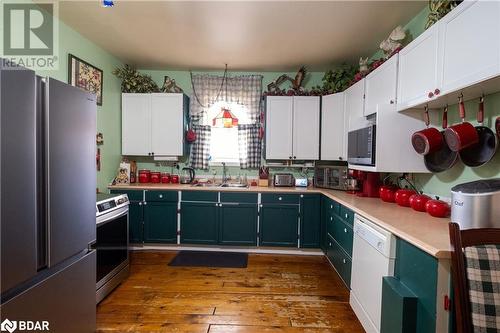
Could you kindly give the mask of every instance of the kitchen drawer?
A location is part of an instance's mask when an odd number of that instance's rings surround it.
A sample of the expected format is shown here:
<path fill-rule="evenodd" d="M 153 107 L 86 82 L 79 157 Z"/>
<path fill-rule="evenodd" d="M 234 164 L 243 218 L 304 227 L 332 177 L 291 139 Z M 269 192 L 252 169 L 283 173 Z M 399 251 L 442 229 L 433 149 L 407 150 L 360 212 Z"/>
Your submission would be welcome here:
<path fill-rule="evenodd" d="M 345 253 L 337 242 L 329 236 L 328 241 L 327 256 L 341 278 L 350 290 L 351 272 L 352 262 L 349 256 Z"/>
<path fill-rule="evenodd" d="M 264 204 L 268 203 L 269 204 L 300 204 L 300 196 L 296 194 L 277 194 L 263 193 L 261 199 L 262 203 Z"/>
<path fill-rule="evenodd" d="M 220 202 L 237 203 L 244 203 L 257 204 L 258 202 L 258 194 L 256 193 L 244 193 L 224 192 L 220 192 Z"/>
<path fill-rule="evenodd" d="M 205 202 L 218 202 L 218 196 L 219 192 L 215 191 L 183 191 L 182 194 L 181 201 L 186 201 Z"/>
<path fill-rule="evenodd" d="M 338 215 L 340 214 L 340 204 L 333 200 L 328 198 L 326 202 L 327 206 L 326 208 L 328 213 Z"/>
<path fill-rule="evenodd" d="M 126 190 L 114 189 L 116 190 L 111 190 L 110 193 L 115 194 L 127 194 L 128 197 L 130 201 L 143 201 L 143 190 Z"/>
<path fill-rule="evenodd" d="M 178 192 L 176 191 L 156 191 L 152 190 L 154 191 L 145 191 L 145 201 L 148 202 L 177 202 L 178 200 Z"/>
<path fill-rule="evenodd" d="M 354 212 L 346 207 L 344 206 L 340 206 L 340 217 L 352 227 L 353 226 L 354 216 Z"/>
<path fill-rule="evenodd" d="M 327 217 L 326 225 L 326 229 L 328 233 L 328 235 L 332 237 L 333 239 L 335 236 L 335 223 L 338 218 L 331 214 L 328 214 Z"/>
<path fill-rule="evenodd" d="M 350 257 L 352 257 L 353 245 L 353 229 L 347 224 L 341 220 L 334 218 L 334 225 L 333 237 L 337 242 Z"/>

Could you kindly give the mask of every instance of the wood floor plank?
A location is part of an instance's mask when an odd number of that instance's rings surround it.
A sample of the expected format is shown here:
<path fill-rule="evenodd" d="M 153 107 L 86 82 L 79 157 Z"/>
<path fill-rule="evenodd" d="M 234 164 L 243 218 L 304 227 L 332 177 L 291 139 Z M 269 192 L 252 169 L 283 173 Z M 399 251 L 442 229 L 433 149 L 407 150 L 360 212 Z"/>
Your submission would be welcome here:
<path fill-rule="evenodd" d="M 176 251 L 140 251 L 131 253 L 131 276 L 110 295 L 100 303 L 97 309 L 97 332 L 202 332 L 285 333 L 364 332 L 348 304 L 349 292 L 325 258 L 318 256 L 305 256 L 250 254 L 247 268 L 169 267 L 168 263 L 175 257 Z"/>

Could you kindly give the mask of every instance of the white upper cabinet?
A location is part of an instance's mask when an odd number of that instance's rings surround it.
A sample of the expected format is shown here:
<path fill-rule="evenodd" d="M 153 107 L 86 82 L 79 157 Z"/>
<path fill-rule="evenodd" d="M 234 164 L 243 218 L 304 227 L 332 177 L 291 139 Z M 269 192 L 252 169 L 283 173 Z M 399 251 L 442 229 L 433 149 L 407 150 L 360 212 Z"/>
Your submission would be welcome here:
<path fill-rule="evenodd" d="M 162 93 L 154 94 L 136 94 L 124 93 L 122 96 L 122 155 L 141 156 L 182 156 L 184 153 L 184 143 L 185 118 L 187 113 L 188 97 L 182 94 L 166 94 Z"/>
<path fill-rule="evenodd" d="M 287 160 L 291 159 L 300 160 L 314 160 L 319 158 L 319 118 L 320 98 L 307 96 L 268 96 L 266 99 L 266 122 L 265 159 Z"/>
<path fill-rule="evenodd" d="M 398 54 L 396 54 L 368 75 L 365 79 L 365 100 L 364 115 L 367 116 L 375 113 L 383 107 L 389 105 L 394 105 L 396 102 L 397 76 L 398 64 Z"/>
<path fill-rule="evenodd" d="M 344 114 L 344 93 L 337 93 L 334 94 L 322 96 L 321 109 L 321 160 L 347 160 L 347 133 L 346 118 Z"/>
<path fill-rule="evenodd" d="M 286 96 L 268 96 L 266 99 L 266 124 L 265 122 L 266 134 L 265 149 L 266 159 L 291 159 L 293 156 L 293 98 Z"/>
<path fill-rule="evenodd" d="M 171 94 L 159 93 L 157 94 L 151 94 L 151 151 L 154 155 L 169 156 L 182 156 L 184 151 L 184 142 L 183 138 L 184 134 L 184 98 L 183 94 Z"/>
<path fill-rule="evenodd" d="M 418 37 L 399 52 L 398 88 L 397 89 L 397 109 L 400 110 L 406 109 L 433 99 L 440 94 L 439 87 L 440 80 L 438 67 L 439 65 L 439 51 L 438 47 L 439 33 L 439 24 L 435 24 Z"/>
<path fill-rule="evenodd" d="M 357 129 L 365 125 L 364 108 L 365 86 L 365 79 L 362 79 L 344 91 L 345 97 L 345 112 L 349 119 L 349 130 Z"/>
<path fill-rule="evenodd" d="M 293 159 L 304 160 L 315 160 L 319 159 L 320 121 L 320 96 L 295 96 L 293 99 Z"/>
<path fill-rule="evenodd" d="M 150 147 L 151 143 L 150 128 L 151 124 L 150 119 L 150 102 L 151 100 L 149 94 L 136 94 L 128 93 L 126 94 L 122 94 L 122 155 L 129 155 L 144 156 L 151 152 Z"/>
<path fill-rule="evenodd" d="M 441 89 L 443 93 L 452 92 L 490 78 L 500 75 L 500 1 L 465 1 L 439 21 L 440 29 L 440 44 L 442 56 L 441 70 L 442 74 L 442 82 Z"/>

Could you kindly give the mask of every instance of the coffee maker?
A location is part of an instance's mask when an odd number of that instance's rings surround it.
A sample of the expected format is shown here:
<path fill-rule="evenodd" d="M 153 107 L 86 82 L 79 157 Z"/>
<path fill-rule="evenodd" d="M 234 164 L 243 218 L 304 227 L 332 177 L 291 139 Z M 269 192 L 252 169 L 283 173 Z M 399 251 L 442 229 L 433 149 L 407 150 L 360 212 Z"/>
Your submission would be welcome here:
<path fill-rule="evenodd" d="M 375 198 L 379 197 L 379 189 L 381 185 L 380 176 L 379 172 L 370 172 L 355 170 L 349 170 L 349 176 L 354 180 L 355 178 L 359 190 L 353 190 L 348 192 L 356 195 L 362 197 L 375 197 Z"/>

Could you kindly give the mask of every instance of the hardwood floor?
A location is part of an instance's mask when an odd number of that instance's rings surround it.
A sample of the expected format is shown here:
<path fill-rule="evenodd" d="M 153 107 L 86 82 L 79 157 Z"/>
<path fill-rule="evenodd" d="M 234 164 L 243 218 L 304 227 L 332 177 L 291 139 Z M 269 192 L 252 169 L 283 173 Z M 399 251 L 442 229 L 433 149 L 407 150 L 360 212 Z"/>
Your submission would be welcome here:
<path fill-rule="evenodd" d="M 348 303 L 349 292 L 323 256 L 302 256 L 250 254 L 247 269 L 225 268 L 199 268 L 169 267 L 168 264 L 176 252 L 133 252 L 131 256 L 131 276 L 97 307 L 97 332 L 165 332 L 214 333 L 287 333 L 364 332 Z"/>

